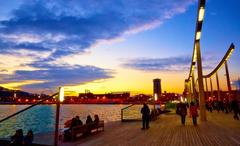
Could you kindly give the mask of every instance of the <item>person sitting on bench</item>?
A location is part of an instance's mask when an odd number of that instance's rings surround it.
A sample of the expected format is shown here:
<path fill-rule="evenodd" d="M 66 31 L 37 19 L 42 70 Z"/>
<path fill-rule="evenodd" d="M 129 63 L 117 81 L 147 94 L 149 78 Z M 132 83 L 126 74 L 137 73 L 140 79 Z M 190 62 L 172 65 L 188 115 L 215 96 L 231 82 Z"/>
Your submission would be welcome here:
<path fill-rule="evenodd" d="M 73 127 L 77 126 L 77 119 L 76 118 L 72 118 L 70 127 L 68 128 L 70 129 L 65 130 L 64 133 L 64 140 L 66 141 L 71 140 L 71 131 Z"/>
<path fill-rule="evenodd" d="M 95 123 L 99 123 L 99 117 L 96 113 L 96 115 L 94 115 L 94 121 L 93 122 Z"/>
<path fill-rule="evenodd" d="M 76 116 L 76 125 L 78 126 L 82 126 L 83 124 L 84 123 L 80 120 L 79 116 Z"/>
<path fill-rule="evenodd" d="M 86 120 L 86 124 L 90 124 L 94 122 L 93 121 L 90 115 L 88 115 Z M 91 132 L 91 128 L 87 128 L 86 133 L 85 131 L 84 135 L 89 135 Z"/>
<path fill-rule="evenodd" d="M 86 120 L 86 124 L 89 124 L 93 122 L 93 121 L 90 115 L 88 115 Z"/>

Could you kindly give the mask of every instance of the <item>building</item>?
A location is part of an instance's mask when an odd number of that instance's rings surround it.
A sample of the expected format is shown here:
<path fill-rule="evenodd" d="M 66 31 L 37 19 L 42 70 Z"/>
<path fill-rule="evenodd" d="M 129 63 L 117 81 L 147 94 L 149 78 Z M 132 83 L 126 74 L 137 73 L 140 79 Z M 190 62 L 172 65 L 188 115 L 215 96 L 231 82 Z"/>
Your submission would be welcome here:
<path fill-rule="evenodd" d="M 157 95 L 158 100 L 161 96 L 162 91 L 161 90 L 161 79 L 157 79 L 159 78 L 153 80 L 153 95 L 156 96 Z"/>

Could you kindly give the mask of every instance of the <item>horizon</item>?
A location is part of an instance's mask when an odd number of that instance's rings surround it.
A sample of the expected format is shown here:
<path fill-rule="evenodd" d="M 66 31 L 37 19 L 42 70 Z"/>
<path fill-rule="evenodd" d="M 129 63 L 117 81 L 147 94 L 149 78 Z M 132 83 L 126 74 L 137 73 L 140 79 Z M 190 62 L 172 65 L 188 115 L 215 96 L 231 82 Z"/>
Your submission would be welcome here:
<path fill-rule="evenodd" d="M 75 0 L 71 1 L 66 1 L 62 0 L 58 1 L 53 0 L 49 1 L 41 0 L 29 1 L 17 0 L 2 2 L 0 13 L 0 85 L 6 88 L 17 89 L 34 93 L 54 93 L 60 86 L 64 86 L 67 92 L 73 91 L 77 93 L 83 93 L 86 89 L 96 94 L 101 93 L 120 91 L 128 91 L 132 94 L 152 94 L 153 90 L 153 78 L 160 78 L 162 83 L 162 91 L 177 93 L 183 93 L 184 87 L 184 81 L 188 76 L 190 68 L 192 56 L 197 12 L 197 0 L 147 1 L 109 1 L 101 2 L 93 0 L 84 2 Z M 206 74 L 216 67 L 229 47 L 231 43 L 235 43 L 235 49 L 229 61 L 229 67 L 232 86 L 237 87 L 235 83 L 240 77 L 239 61 L 240 43 L 239 39 L 240 35 L 238 6 L 240 6 L 240 2 L 235 0 L 231 0 L 227 3 L 223 0 L 217 1 L 207 1 L 202 32 L 201 41 L 203 64 L 203 74 Z M 224 68 L 219 71 L 220 80 L 225 78 Z M 227 84 L 220 83 L 221 90 L 227 90 Z"/>

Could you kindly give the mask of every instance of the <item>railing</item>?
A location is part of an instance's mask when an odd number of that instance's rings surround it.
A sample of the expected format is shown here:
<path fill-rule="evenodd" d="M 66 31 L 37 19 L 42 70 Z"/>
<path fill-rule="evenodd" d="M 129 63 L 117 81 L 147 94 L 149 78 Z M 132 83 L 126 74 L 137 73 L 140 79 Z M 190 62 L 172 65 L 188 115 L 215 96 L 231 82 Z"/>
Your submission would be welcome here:
<path fill-rule="evenodd" d="M 41 116 L 47 117 L 46 116 L 48 111 L 43 111 L 40 109 L 47 109 L 38 106 L 36 106 L 41 104 L 47 100 L 52 98 L 58 94 L 57 92 L 49 97 L 45 98 L 38 102 L 25 108 L 18 111 L 0 120 L 0 125 L 1 131 L 4 136 L 2 138 L 1 136 L 0 145 L 4 142 L 7 143 L 9 142 L 10 135 L 13 135 L 16 129 L 30 130 L 29 129 L 29 128 L 33 130 L 34 132 L 34 134 L 36 134 L 35 131 L 39 131 L 39 125 L 41 128 L 45 128 L 46 130 L 51 129 L 55 128 L 54 127 L 53 124 L 56 122 L 52 121 L 55 119 L 51 119 L 50 118 L 51 122 L 49 120 L 46 124 L 46 121 L 37 118 Z M 30 121 L 37 121 L 38 125 L 37 126 L 29 122 Z M 43 142 L 48 145 L 49 145 L 49 142 Z M 39 114 L 37 115 L 32 115 L 34 114 Z M 50 109 L 52 108 L 50 107 L 49 107 Z"/>
<path fill-rule="evenodd" d="M 58 93 L 53 94 L 52 96 L 45 98 L 38 102 L 30 106 L 15 113 L 1 120 L 0 121 L 1 124 L 2 122 L 7 120 L 13 117 L 14 117 L 19 114 L 32 108 L 40 104 L 41 104 L 45 101 L 51 98 L 52 98 L 58 94 Z"/>
<path fill-rule="evenodd" d="M 132 104 L 128 106 L 121 109 L 121 121 L 124 122 L 129 121 L 127 122 L 134 121 L 140 121 L 141 119 L 141 115 L 142 117 L 141 112 L 142 104 Z M 152 106 L 151 104 L 149 108 L 151 109 L 153 108 L 153 104 Z"/>

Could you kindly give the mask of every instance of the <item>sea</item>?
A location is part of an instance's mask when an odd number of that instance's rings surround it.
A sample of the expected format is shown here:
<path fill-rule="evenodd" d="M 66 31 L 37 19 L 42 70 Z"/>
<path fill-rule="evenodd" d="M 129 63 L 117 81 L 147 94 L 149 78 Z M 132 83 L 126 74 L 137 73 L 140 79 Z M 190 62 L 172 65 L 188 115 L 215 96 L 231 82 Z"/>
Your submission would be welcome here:
<path fill-rule="evenodd" d="M 38 105 L 24 112 L 1 123 L 0 124 L 0 138 L 8 138 L 15 133 L 16 129 L 23 129 L 24 135 L 26 134 L 28 130 L 33 130 L 34 134 L 38 134 L 50 132 L 53 132 L 55 127 L 56 105 L 52 104 L 53 105 Z M 125 107 L 130 106 L 125 104 L 65 104 L 60 106 L 60 110 L 59 127 L 60 130 L 64 128 L 64 123 L 69 120 L 76 116 L 79 116 L 81 120 L 85 123 L 86 117 L 89 115 L 93 117 L 95 114 L 99 114 L 100 120 L 104 120 L 105 123 L 117 121 L 121 120 L 121 109 Z M 16 112 L 31 105 L 0 105 L 0 120 Z M 136 115 L 140 116 L 140 109 L 143 105 L 134 106 L 135 110 L 128 110 L 130 111 L 129 115 Z"/>

